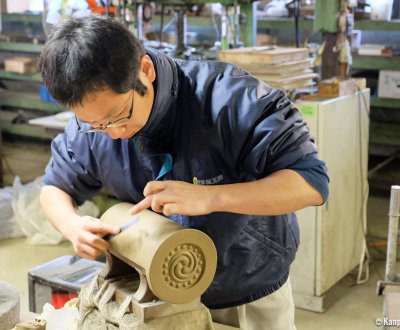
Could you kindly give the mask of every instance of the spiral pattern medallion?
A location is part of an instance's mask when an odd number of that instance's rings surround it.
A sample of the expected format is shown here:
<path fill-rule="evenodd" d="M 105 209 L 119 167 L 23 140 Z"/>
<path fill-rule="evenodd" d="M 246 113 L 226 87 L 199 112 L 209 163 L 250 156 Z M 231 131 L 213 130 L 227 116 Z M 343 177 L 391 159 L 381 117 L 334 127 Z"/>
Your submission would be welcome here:
<path fill-rule="evenodd" d="M 182 244 L 177 246 L 169 252 L 163 263 L 163 276 L 165 281 L 170 287 L 181 290 L 187 289 L 195 285 L 201 278 L 204 272 L 205 260 L 204 254 L 198 246 L 191 244 Z"/>

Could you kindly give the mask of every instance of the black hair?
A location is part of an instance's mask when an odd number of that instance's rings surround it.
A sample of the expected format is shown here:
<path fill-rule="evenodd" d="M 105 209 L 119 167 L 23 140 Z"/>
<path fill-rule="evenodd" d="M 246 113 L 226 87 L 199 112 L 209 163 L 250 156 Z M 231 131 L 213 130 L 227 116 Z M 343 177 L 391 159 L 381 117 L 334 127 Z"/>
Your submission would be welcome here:
<path fill-rule="evenodd" d="M 44 84 L 54 98 L 64 106 L 71 107 L 82 104 L 85 96 L 90 93 L 102 90 L 108 87 L 116 93 L 126 93 L 133 88 L 142 95 L 146 94 L 147 89 L 139 79 L 140 59 L 146 52 L 137 39 L 123 24 L 112 18 L 107 18 L 94 15 L 89 15 L 83 17 L 66 19 L 57 25 L 46 42 L 37 66 L 42 74 Z"/>

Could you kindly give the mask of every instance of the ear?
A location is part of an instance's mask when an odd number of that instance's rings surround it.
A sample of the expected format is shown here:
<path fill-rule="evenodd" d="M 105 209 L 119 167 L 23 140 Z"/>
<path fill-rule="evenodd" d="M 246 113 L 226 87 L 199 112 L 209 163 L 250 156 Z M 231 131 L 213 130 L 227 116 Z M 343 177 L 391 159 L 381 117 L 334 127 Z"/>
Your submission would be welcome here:
<path fill-rule="evenodd" d="M 152 81 L 153 83 L 156 77 L 156 74 L 153 62 L 152 61 L 148 55 L 144 55 L 141 59 L 141 72 L 143 72 L 152 84 Z"/>

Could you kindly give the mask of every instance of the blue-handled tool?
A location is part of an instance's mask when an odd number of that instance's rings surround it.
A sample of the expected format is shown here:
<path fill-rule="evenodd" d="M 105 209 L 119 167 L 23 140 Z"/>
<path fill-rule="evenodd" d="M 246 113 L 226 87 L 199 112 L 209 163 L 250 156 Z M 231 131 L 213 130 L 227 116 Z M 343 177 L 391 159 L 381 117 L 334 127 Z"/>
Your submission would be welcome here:
<path fill-rule="evenodd" d="M 116 234 L 108 234 L 104 236 L 103 235 L 103 239 L 107 241 L 114 237 L 118 235 L 130 227 L 134 224 L 139 221 L 140 217 L 138 216 L 137 216 L 133 218 L 126 223 L 121 226 L 120 227 L 120 232 Z"/>

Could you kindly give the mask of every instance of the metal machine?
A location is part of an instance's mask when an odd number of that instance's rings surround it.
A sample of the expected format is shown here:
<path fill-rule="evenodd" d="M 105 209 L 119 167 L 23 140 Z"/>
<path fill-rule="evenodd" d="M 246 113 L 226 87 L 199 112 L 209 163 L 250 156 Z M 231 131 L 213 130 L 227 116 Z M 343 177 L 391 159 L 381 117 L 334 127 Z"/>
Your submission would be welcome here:
<path fill-rule="evenodd" d="M 252 0 L 245 0 L 239 1 L 225 0 L 218 3 L 222 6 L 220 16 L 220 27 L 217 32 L 217 48 L 222 49 L 235 48 L 247 43 L 248 44 L 247 40 L 251 39 L 254 44 L 255 19 L 253 23 L 253 13 Z M 189 58 L 192 53 L 197 51 L 193 48 L 188 46 L 187 41 L 187 12 L 189 7 L 193 5 L 215 3 L 212 1 L 189 1 L 172 0 L 168 1 L 155 1 L 154 3 L 161 5 L 160 13 L 161 17 L 160 28 L 160 47 L 162 44 L 162 33 L 165 27 L 174 24 L 176 29 L 176 44 L 174 48 L 168 52 L 173 56 L 183 58 Z M 132 25 L 138 39 L 143 40 L 143 31 L 142 29 L 145 10 L 149 2 L 137 1 L 128 2 L 119 0 L 118 5 L 119 10 L 118 13 L 119 17 L 129 25 Z M 164 25 L 164 8 L 167 6 L 173 8 L 174 14 L 172 21 Z M 241 42 L 241 36 L 246 35 L 246 42 Z M 245 28 L 241 35 L 241 26 Z"/>

